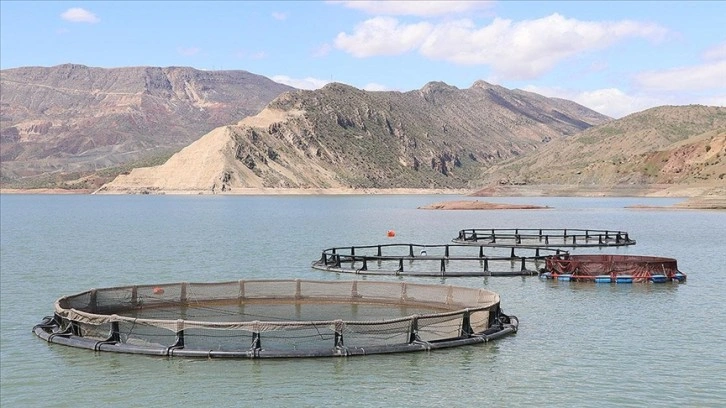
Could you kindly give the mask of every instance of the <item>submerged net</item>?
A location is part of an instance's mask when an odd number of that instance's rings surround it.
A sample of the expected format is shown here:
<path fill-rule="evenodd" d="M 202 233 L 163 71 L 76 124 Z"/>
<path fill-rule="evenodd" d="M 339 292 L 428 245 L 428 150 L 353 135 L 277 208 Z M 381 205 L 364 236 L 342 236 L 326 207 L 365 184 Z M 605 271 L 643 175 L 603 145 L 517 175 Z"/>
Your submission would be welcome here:
<path fill-rule="evenodd" d="M 446 285 L 430 285 L 400 282 L 272 280 L 241 280 L 221 283 L 180 283 L 95 289 L 59 299 L 55 306 L 55 314 L 33 329 L 36 334 L 47 341 L 96 350 L 146 354 L 219 357 L 294 357 L 368 354 L 423 350 L 487 341 L 515 331 L 518 324 L 500 311 L 498 294 L 487 290 Z"/>

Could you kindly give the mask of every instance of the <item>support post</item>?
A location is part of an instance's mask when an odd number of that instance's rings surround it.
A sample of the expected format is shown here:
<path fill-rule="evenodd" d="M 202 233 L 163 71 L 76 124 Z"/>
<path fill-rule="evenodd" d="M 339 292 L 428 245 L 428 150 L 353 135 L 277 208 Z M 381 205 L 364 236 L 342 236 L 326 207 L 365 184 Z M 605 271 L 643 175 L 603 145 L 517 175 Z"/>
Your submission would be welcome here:
<path fill-rule="evenodd" d="M 465 338 L 466 338 L 470 337 L 473 333 L 474 332 L 471 326 L 470 317 L 470 313 L 468 309 L 466 309 L 463 314 L 462 319 L 462 323 L 460 337 Z"/>
<path fill-rule="evenodd" d="M 70 326 L 70 327 L 72 335 L 80 337 L 82 337 L 82 332 L 79 324 L 77 323 L 79 322 L 73 321 L 71 319 Z"/>
<path fill-rule="evenodd" d="M 258 331 L 254 331 L 252 335 L 253 337 L 252 336 L 251 350 L 257 351 L 261 350 L 261 339 L 260 332 Z"/>
<path fill-rule="evenodd" d="M 183 348 L 185 343 L 184 338 L 184 329 L 180 331 L 176 332 L 176 336 L 175 343 L 170 347 L 173 348 Z"/>
<path fill-rule="evenodd" d="M 408 337 L 408 343 L 413 343 L 419 340 L 420 340 L 418 336 L 418 315 L 413 315 L 411 321 L 410 321 Z"/>
<path fill-rule="evenodd" d="M 334 347 L 339 348 L 340 348 L 344 347 L 344 340 L 343 336 L 344 324 L 342 320 L 336 320 L 335 322 L 334 345 Z"/>
<path fill-rule="evenodd" d="M 117 321 L 113 321 L 112 323 L 111 321 L 111 331 L 109 337 L 107 341 L 110 342 L 120 342 L 120 333 L 119 324 Z"/>

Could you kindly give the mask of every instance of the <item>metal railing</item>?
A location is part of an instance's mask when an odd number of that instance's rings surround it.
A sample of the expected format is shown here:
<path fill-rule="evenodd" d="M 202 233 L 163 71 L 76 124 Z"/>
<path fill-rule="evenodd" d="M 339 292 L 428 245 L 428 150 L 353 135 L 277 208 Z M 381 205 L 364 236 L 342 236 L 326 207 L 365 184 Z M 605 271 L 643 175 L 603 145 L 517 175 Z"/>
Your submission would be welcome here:
<path fill-rule="evenodd" d="M 362 246 L 336 247 L 323 250 L 320 258 L 312 264 L 313 268 L 320 270 L 367 275 L 395 275 L 439 277 L 490 276 L 520 276 L 537 275 L 544 264 L 544 260 L 547 256 L 567 253 L 561 249 L 518 246 L 489 248 L 462 244 L 423 245 L 419 244 L 381 244 Z"/>
<path fill-rule="evenodd" d="M 521 246 L 556 247 L 590 247 L 621 246 L 634 245 L 637 241 L 630 239 L 628 232 L 613 230 L 579 229 L 498 229 L 494 228 L 488 229 L 473 228 L 460 230 L 458 236 L 451 241 L 461 244 L 485 246 L 506 246 L 510 245 Z"/>

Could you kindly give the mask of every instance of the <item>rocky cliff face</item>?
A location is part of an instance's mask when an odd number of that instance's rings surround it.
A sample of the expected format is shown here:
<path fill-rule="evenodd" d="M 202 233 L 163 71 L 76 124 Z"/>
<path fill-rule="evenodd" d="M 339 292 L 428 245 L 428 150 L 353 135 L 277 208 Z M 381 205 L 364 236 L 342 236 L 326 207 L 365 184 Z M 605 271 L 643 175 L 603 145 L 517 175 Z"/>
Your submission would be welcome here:
<path fill-rule="evenodd" d="M 471 188 L 484 169 L 505 159 L 529 154 L 552 141 L 564 138 L 611 119 L 574 103 L 492 85 L 479 80 L 470 89 L 460 89 L 438 82 L 429 83 L 420 90 L 408 92 L 368 92 L 340 84 L 330 84 L 319 90 L 287 92 L 275 99 L 258 115 L 208 134 L 161 166 L 145 169 L 137 169 L 105 186 L 103 191 L 186 190 L 217 192 L 252 187 L 295 188 Z M 191 163 L 202 154 L 217 156 L 215 163 L 225 163 L 212 178 L 194 184 L 179 181 L 190 177 L 178 163 Z"/>
<path fill-rule="evenodd" d="M 0 133 L 3 186 L 14 185 L 26 186 L 51 179 L 60 180 L 74 177 L 106 168 L 171 154 L 213 129 L 255 114 L 278 95 L 293 88 L 245 71 L 204 71 L 181 67 L 136 67 L 107 69 L 68 64 L 54 67 L 27 67 L 0 71 L 1 102 Z"/>

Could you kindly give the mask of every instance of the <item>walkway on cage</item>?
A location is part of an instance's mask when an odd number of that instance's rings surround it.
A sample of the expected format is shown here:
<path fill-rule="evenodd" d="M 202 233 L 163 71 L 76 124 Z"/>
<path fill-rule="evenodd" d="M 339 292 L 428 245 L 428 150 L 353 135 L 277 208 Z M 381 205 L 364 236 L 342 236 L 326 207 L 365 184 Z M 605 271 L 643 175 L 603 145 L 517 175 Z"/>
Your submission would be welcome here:
<path fill-rule="evenodd" d="M 320 258 L 312 263 L 313 269 L 342 273 L 349 273 L 363 275 L 385 275 L 431 277 L 521 276 L 538 275 L 547 256 L 562 254 L 568 252 L 560 249 L 519 246 L 502 246 L 490 247 L 456 244 L 425 245 L 407 243 L 409 244 L 386 244 L 336 247 L 324 249 Z"/>
<path fill-rule="evenodd" d="M 521 229 L 473 228 L 460 230 L 458 236 L 452 240 L 454 243 L 484 246 L 525 246 L 548 247 L 612 247 L 634 245 L 637 241 L 630 239 L 628 232 L 623 231 L 588 229 Z"/>

